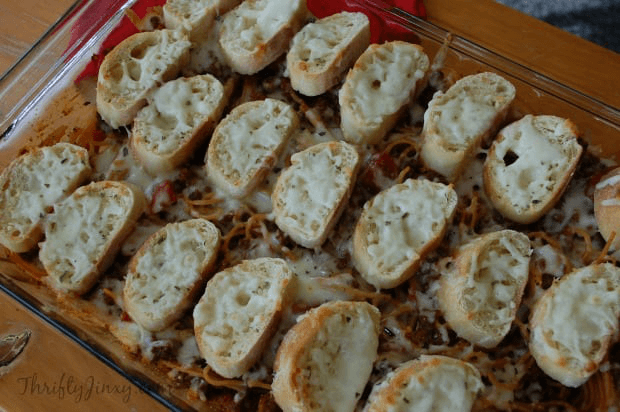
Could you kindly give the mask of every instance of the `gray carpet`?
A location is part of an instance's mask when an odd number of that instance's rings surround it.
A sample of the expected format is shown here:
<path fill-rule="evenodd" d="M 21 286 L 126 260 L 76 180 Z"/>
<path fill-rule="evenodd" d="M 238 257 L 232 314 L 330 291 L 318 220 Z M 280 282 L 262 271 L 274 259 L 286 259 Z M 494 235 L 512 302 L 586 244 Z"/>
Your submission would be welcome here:
<path fill-rule="evenodd" d="M 526 13 L 602 46 L 620 53 L 620 0 L 496 0 L 498 2 Z"/>

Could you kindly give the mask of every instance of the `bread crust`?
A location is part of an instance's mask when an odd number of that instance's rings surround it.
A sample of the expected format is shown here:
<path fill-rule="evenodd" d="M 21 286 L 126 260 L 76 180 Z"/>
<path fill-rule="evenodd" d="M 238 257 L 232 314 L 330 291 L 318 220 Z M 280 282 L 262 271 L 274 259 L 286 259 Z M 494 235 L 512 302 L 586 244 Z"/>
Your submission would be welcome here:
<path fill-rule="evenodd" d="M 596 185 L 593 196 L 594 204 L 594 213 L 599 232 L 607 242 L 611 241 L 612 233 L 614 237 L 608 250 L 613 251 L 620 249 L 620 167 L 617 167 L 604 175 Z"/>
<path fill-rule="evenodd" d="M 220 241 L 220 232 L 214 224 L 204 219 L 193 219 L 182 222 L 171 223 L 149 236 L 130 261 L 123 291 L 123 300 L 126 311 L 130 317 L 145 329 L 151 331 L 159 331 L 169 326 L 180 318 L 195 303 L 197 296 L 203 289 L 207 279 L 216 263 Z M 159 304 L 155 300 L 160 300 L 163 295 L 171 296 L 173 291 L 156 288 L 155 294 L 144 290 L 163 276 L 170 275 L 166 271 L 172 269 L 172 264 L 178 273 L 182 273 L 182 279 L 178 279 L 173 286 L 178 292 L 174 305 L 170 306 L 163 303 Z M 200 242 L 191 243 L 192 249 L 185 250 L 186 256 L 167 253 L 169 249 L 159 246 L 167 241 L 169 235 L 173 237 L 173 241 L 178 241 L 178 233 L 195 230 L 201 234 Z M 141 261 L 147 254 L 152 255 L 155 253 L 162 254 L 153 256 L 158 266 L 147 268 L 142 267 Z M 194 259 L 200 256 L 199 251 L 203 254 L 200 262 L 194 263 Z M 185 259 L 190 259 L 189 265 Z M 188 237 L 187 241 L 193 241 Z"/>
<path fill-rule="evenodd" d="M 442 402 L 442 408 L 450 407 L 450 411 L 470 411 L 479 391 L 484 387 L 478 370 L 472 365 L 467 362 L 441 355 L 422 355 L 417 359 L 406 362 L 387 375 L 385 379 L 374 386 L 363 412 L 374 412 L 411 410 L 411 405 L 417 405 L 421 398 L 425 399 L 427 405 L 432 404 L 438 410 L 442 410 L 437 403 Z M 448 379 L 445 373 L 459 374 L 451 383 L 450 393 L 440 392 L 433 386 L 435 382 Z M 455 400 L 453 396 L 459 396 Z"/>
<path fill-rule="evenodd" d="M 368 18 L 362 13 L 341 12 L 324 18 L 314 23 L 310 23 L 303 27 L 293 38 L 287 57 L 287 66 L 292 87 L 299 92 L 308 96 L 316 96 L 322 94 L 338 83 L 342 78 L 344 72 L 350 68 L 370 43 L 370 27 Z M 326 61 L 324 55 L 313 56 L 318 51 L 312 49 L 313 44 L 322 41 L 329 43 L 321 46 L 333 53 Z M 327 39 L 316 38 L 313 30 L 322 32 Z M 339 44 L 330 44 L 333 40 L 331 36 L 341 36 Z M 306 56 L 309 52 L 310 56 Z"/>
<path fill-rule="evenodd" d="M 0 173 L 0 243 L 13 252 L 20 253 L 26 252 L 34 248 L 41 239 L 43 234 L 42 222 L 49 209 L 57 202 L 65 198 L 87 179 L 92 170 L 89 161 L 88 151 L 81 147 L 68 143 L 58 143 L 53 146 L 38 148 L 15 159 Z M 58 168 L 60 172 L 68 175 L 56 176 L 54 168 Z M 39 204 L 40 208 L 35 206 L 35 201 Z"/>
<path fill-rule="evenodd" d="M 511 104 L 517 94 L 513 85 L 501 76 L 491 72 L 484 72 L 478 74 L 466 76 L 458 81 L 445 93 L 437 92 L 429 104 L 424 116 L 423 141 L 421 152 L 421 158 L 427 167 L 445 176 L 448 180 L 453 182 L 457 180 L 463 169 L 480 146 L 481 142 L 493 136 L 505 119 Z M 478 130 L 471 136 L 460 134 L 456 136 L 448 136 L 444 129 L 454 127 L 455 120 L 450 116 L 442 120 L 441 116 L 450 114 L 443 112 L 448 110 L 449 102 L 459 97 L 459 93 L 465 90 L 472 91 L 466 96 L 476 101 L 483 100 L 486 107 L 492 106 L 492 115 L 489 119 L 479 116 L 474 111 L 478 108 L 462 104 L 458 106 L 457 118 L 456 122 L 467 121 L 479 121 Z M 468 113 L 467 107 L 472 107 L 472 112 Z M 458 142 L 450 141 L 456 138 Z"/>
<path fill-rule="evenodd" d="M 345 141 L 356 144 L 376 144 L 384 138 L 388 131 L 392 129 L 407 107 L 408 103 L 422 91 L 427 80 L 429 65 L 429 60 L 421 46 L 401 41 L 394 41 L 381 44 L 372 44 L 362 53 L 348 73 L 339 94 L 339 100 L 341 112 L 341 126 Z M 406 76 L 401 77 L 394 71 L 401 70 L 406 63 Z M 405 56 L 399 64 L 394 64 L 393 59 L 399 59 L 401 55 Z"/>
<path fill-rule="evenodd" d="M 259 358 L 278 326 L 282 312 L 289 303 L 288 289 L 293 277 L 293 273 L 284 260 L 277 258 L 258 258 L 243 261 L 239 264 L 217 273 L 208 281 L 206 290 L 196 306 L 193 313 L 196 340 L 201 353 L 213 370 L 220 375 L 227 378 L 235 378 L 245 374 Z M 227 323 L 214 325 L 212 320 L 217 317 L 225 318 Z M 265 303 L 269 298 L 258 293 L 270 293 L 275 293 L 270 302 Z M 256 293 L 256 302 L 252 299 Z M 257 287 L 256 291 L 248 288 Z M 234 298 L 227 294 L 234 293 Z"/>
<path fill-rule="evenodd" d="M 528 279 L 531 250 L 529 238 L 525 234 L 511 230 L 503 230 L 485 234 L 475 238 L 457 249 L 454 255 L 445 264 L 451 268 L 442 273 L 438 295 L 438 299 L 446 320 L 450 326 L 460 336 L 481 347 L 492 348 L 498 345 L 507 334 L 519 308 L 522 296 Z M 487 292 L 482 307 L 468 308 L 468 295 L 476 294 L 480 290 Z M 485 311 L 496 313 L 502 311 L 503 319 L 489 319 Z M 489 289 L 484 285 L 489 282 L 489 278 L 493 279 Z M 511 256 L 508 263 L 499 260 Z M 504 272 L 510 270 L 510 275 Z"/>
<path fill-rule="evenodd" d="M 112 181 L 98 181 L 79 188 L 68 198 L 55 209 L 57 209 L 46 223 L 45 229 L 46 239 L 41 244 L 39 257 L 48 275 L 45 279 L 52 288 L 62 293 L 84 294 L 92 288 L 102 274 L 112 263 L 124 240 L 133 230 L 138 219 L 146 207 L 146 200 L 141 190 L 128 183 Z M 81 221 L 62 222 L 58 219 L 75 218 L 76 212 L 79 216 L 82 199 L 94 198 L 93 206 L 100 207 L 92 212 L 100 215 L 105 207 L 102 202 L 116 202 L 116 208 L 123 209 L 119 216 L 122 222 L 111 230 L 106 227 L 100 232 L 88 233 L 88 237 L 103 238 L 103 243 L 95 250 L 90 250 L 89 239 L 82 239 L 82 232 L 93 228 L 92 223 Z M 88 258 L 88 262 L 75 263 Z M 76 256 L 70 256 L 71 251 Z M 74 263 L 68 264 L 68 259 Z M 77 263 L 80 268 L 74 268 Z M 103 230 L 110 230 L 104 234 Z M 76 230 L 82 231 L 78 234 Z"/>
<path fill-rule="evenodd" d="M 104 121 L 114 128 L 131 124 L 138 111 L 146 105 L 148 95 L 160 84 L 177 76 L 183 66 L 189 62 L 189 52 L 191 44 L 185 34 L 167 29 L 137 33 L 125 39 L 106 55 L 99 70 L 96 92 L 96 98 L 97 110 Z M 149 50 L 160 57 L 156 64 L 152 62 L 144 67 L 140 67 L 144 58 L 148 55 Z M 163 56 L 160 48 L 169 46 L 173 52 L 171 56 Z"/>
<path fill-rule="evenodd" d="M 577 387 L 586 382 L 598 369 L 608 351 L 612 337 L 617 336 L 619 329 L 618 318 L 620 314 L 620 269 L 608 262 L 584 267 L 565 275 L 544 292 L 532 309 L 529 322 L 530 332 L 528 347 L 538 366 L 549 376 L 566 386 Z M 599 307 L 604 304 L 611 306 L 604 311 Z M 561 336 L 569 329 L 573 336 Z M 588 287 L 585 293 L 580 291 Z M 570 291 L 571 287 L 578 291 Z"/>
<path fill-rule="evenodd" d="M 129 146 L 134 156 L 146 171 L 153 176 L 174 170 L 188 160 L 194 153 L 197 148 L 209 138 L 220 118 L 228 100 L 225 88 L 214 76 L 207 74 L 184 78 L 180 78 L 166 83 L 152 94 L 148 105 L 140 110 L 136 116 L 129 142 Z M 177 90 L 181 88 L 191 89 L 192 94 L 174 95 L 169 95 L 169 90 Z M 179 107 L 187 108 L 189 104 L 197 107 L 180 112 Z M 174 130 L 168 130 L 171 123 L 177 125 Z M 186 97 L 185 101 L 179 101 L 178 97 Z M 160 122 L 166 122 L 164 126 L 160 128 Z"/>
<path fill-rule="evenodd" d="M 163 6 L 163 15 L 166 28 L 185 31 L 189 34 L 189 38 L 193 41 L 201 40 L 208 35 L 209 29 L 214 22 L 215 18 L 224 14 L 239 4 L 243 0 L 168 0 Z"/>
<path fill-rule="evenodd" d="M 445 231 L 455 212 L 458 199 L 453 187 L 424 180 L 409 179 L 403 183 L 395 185 L 385 190 L 366 203 L 356 224 L 353 236 L 353 263 L 364 279 L 378 289 L 394 288 L 408 279 L 416 272 L 426 255 L 440 244 L 443 238 Z M 432 205 L 432 212 L 443 214 L 438 222 L 440 229 L 432 231 L 433 236 L 421 245 L 414 246 L 407 243 L 412 235 L 407 235 L 408 230 L 414 233 L 419 221 L 415 217 L 423 202 L 429 200 L 430 192 L 437 192 L 441 190 L 445 191 L 445 198 L 437 199 L 437 203 Z M 400 261 L 395 263 L 378 251 L 376 256 L 368 250 L 370 245 L 368 239 L 372 236 L 374 240 L 373 245 L 378 248 L 391 249 L 395 248 L 403 251 L 403 256 L 396 256 Z M 405 207 L 401 205 L 390 207 L 392 200 L 404 194 L 412 201 Z M 378 236 L 387 225 L 396 229 L 403 228 L 403 232 L 395 232 L 384 238 Z M 383 210 L 392 210 L 396 207 L 399 211 L 399 215 L 384 222 L 387 217 Z M 397 242 L 388 248 L 388 242 Z M 373 215 L 378 215 L 376 220 Z"/>
<path fill-rule="evenodd" d="M 321 382 L 324 390 L 329 391 L 330 384 L 339 386 L 342 390 L 335 394 L 337 401 L 357 402 L 369 377 L 376 354 L 380 329 L 380 313 L 377 308 L 365 302 L 332 301 L 310 310 L 288 331 L 278 349 L 274 366 L 275 375 L 272 385 L 272 392 L 277 403 L 285 412 L 294 411 L 317 411 L 322 410 L 318 403 L 325 402 L 325 398 L 317 399 L 312 392 Z M 329 350 L 323 343 L 326 338 L 342 345 L 340 356 L 348 358 L 358 368 L 346 383 L 340 382 L 332 382 L 334 375 L 330 375 L 328 365 L 311 355 L 314 351 L 324 353 Z M 355 325 L 355 330 L 350 332 L 347 328 L 335 329 L 338 322 Z M 329 402 L 334 400 L 329 398 L 327 408 L 341 411 Z M 308 361 L 320 363 L 315 370 Z M 355 368 L 350 363 L 342 368 Z M 346 373 L 351 371 L 333 371 Z M 370 358 L 368 353 L 374 353 Z"/>
<path fill-rule="evenodd" d="M 515 222 L 523 224 L 529 224 L 539 219 L 553 207 L 564 193 L 578 165 L 583 149 L 577 140 L 578 132 L 576 125 L 572 121 L 555 116 L 541 115 L 528 115 L 502 129 L 490 149 L 484 164 L 483 179 L 485 192 L 495 207 L 502 215 Z M 533 178 L 546 173 L 545 183 L 536 182 Z M 532 141 L 530 145 L 523 143 L 530 133 Z M 512 154 L 516 160 L 506 158 Z"/>
<path fill-rule="evenodd" d="M 250 42 L 250 49 L 246 45 L 240 44 L 240 40 L 246 37 L 243 31 L 250 29 L 262 30 L 271 29 L 271 27 L 262 27 L 261 24 L 268 25 L 273 24 L 272 16 L 284 14 L 283 4 L 275 0 L 246 0 L 225 15 L 219 34 L 219 41 L 224 55 L 228 63 L 233 70 L 241 74 L 248 75 L 255 74 L 274 61 L 287 50 L 290 42 L 293 37 L 302 27 L 308 15 L 306 0 L 290 0 L 287 6 L 293 5 L 293 9 L 287 21 L 280 25 L 277 31 L 265 39 L 262 34 L 251 33 L 253 38 Z M 259 13 L 255 10 L 261 7 L 268 10 L 269 18 L 259 19 Z M 247 28 L 245 18 L 254 19 Z"/>
<path fill-rule="evenodd" d="M 345 207 L 352 192 L 360 165 L 360 160 L 357 151 L 353 146 L 341 141 L 331 141 L 312 146 L 304 151 L 296 153 L 291 157 L 291 166 L 282 172 L 278 178 L 272 193 L 272 204 L 276 223 L 280 229 L 287 233 L 296 243 L 309 248 L 317 248 L 323 244 L 331 230 L 337 222 Z M 324 206 L 327 213 L 318 224 L 318 227 L 309 227 L 300 219 L 311 210 L 318 210 L 320 206 Z M 290 180 L 297 179 L 302 181 L 313 175 L 327 178 L 329 172 L 329 177 L 344 179 L 345 188 L 333 188 L 334 181 L 312 182 L 306 182 L 302 184 L 292 184 Z M 326 188 L 332 184 L 332 193 L 336 193 L 336 197 L 331 199 L 333 202 L 327 205 L 320 205 L 327 195 Z M 326 165 L 322 162 L 313 161 L 325 153 L 329 155 L 331 164 Z M 291 197 L 296 200 L 303 199 L 295 205 L 291 205 L 287 202 Z M 334 164 L 334 157 L 344 157 L 341 164 Z M 321 189 L 320 195 L 314 192 Z"/>
<path fill-rule="evenodd" d="M 289 139 L 299 125 L 299 118 L 290 105 L 278 100 L 269 98 L 264 100 L 247 102 L 236 107 L 217 125 L 210 142 L 205 159 L 208 175 L 218 187 L 237 198 L 241 198 L 250 194 L 275 165 Z M 271 122 L 275 122 L 274 129 L 269 131 L 270 136 L 275 136 L 280 142 L 270 147 L 271 151 L 268 155 L 257 158 L 252 158 L 249 150 L 241 151 L 260 144 L 265 149 L 270 143 L 261 133 L 255 133 L 255 129 L 263 127 Z M 242 159 L 227 158 L 231 153 L 230 147 L 235 140 L 243 137 L 245 142 L 244 149 L 234 149 L 236 153 L 248 155 Z M 244 134 L 232 128 L 236 123 L 247 122 L 252 123 L 253 129 L 243 130 Z M 231 174 L 246 165 L 256 165 L 237 176 Z M 256 114 L 261 114 L 265 120 L 259 124 L 254 124 L 257 120 Z M 244 164 L 234 164 L 240 162 Z"/>

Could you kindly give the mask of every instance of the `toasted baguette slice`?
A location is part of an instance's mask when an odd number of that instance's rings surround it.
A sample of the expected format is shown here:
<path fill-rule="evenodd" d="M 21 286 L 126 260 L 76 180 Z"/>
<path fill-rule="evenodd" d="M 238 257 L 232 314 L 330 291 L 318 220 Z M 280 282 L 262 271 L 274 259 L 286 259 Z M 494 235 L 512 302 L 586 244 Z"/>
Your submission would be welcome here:
<path fill-rule="evenodd" d="M 329 232 L 337 222 L 352 192 L 360 162 L 358 153 L 354 147 L 344 142 L 333 141 L 315 145 L 301 152 L 295 153 L 291 158 L 291 166 L 284 170 L 277 179 L 272 195 L 272 203 L 276 224 L 297 243 L 308 248 L 317 248 L 323 244 Z"/>
<path fill-rule="evenodd" d="M 347 75 L 344 83 L 339 92 L 339 100 L 341 111 L 341 128 L 346 141 L 356 144 L 377 144 L 395 124 L 411 99 L 421 91 L 426 80 L 429 67 L 429 59 L 420 46 L 400 41 L 394 41 L 381 44 L 372 44 L 363 52 Z"/>
<path fill-rule="evenodd" d="M 274 61 L 281 55 L 285 53 L 293 36 L 297 33 L 304 23 L 308 13 L 305 0 L 292 0 L 284 2 L 277 0 L 246 0 L 237 7 L 224 15 L 223 22 L 219 32 L 220 45 L 229 65 L 232 69 L 241 74 L 255 74 Z"/>
<path fill-rule="evenodd" d="M 67 196 L 90 175 L 91 171 L 87 149 L 67 143 L 58 143 L 53 146 L 38 148 L 15 159 L 0 173 L 0 243 L 12 251 L 17 253 L 26 252 L 33 248 L 41 239 L 43 232 L 41 223 L 44 217 L 53 205 Z"/>
<path fill-rule="evenodd" d="M 384 380 L 374 386 L 363 412 L 376 412 L 424 410 L 459 412 L 470 412 L 479 392 L 484 388 L 479 371 L 472 365 L 463 361 L 440 355 L 422 355 L 418 359 L 406 362 L 386 376 Z"/>
<path fill-rule="evenodd" d="M 104 121 L 114 128 L 131 124 L 139 109 L 146 105 L 146 99 L 151 91 L 166 81 L 173 79 L 179 72 L 182 66 L 188 62 L 191 43 L 183 32 L 168 30 L 157 30 L 152 32 L 141 32 L 133 35 L 122 41 L 109 53 L 105 57 L 101 65 L 98 76 L 96 99 L 97 109 Z"/>
<path fill-rule="evenodd" d="M 87 292 L 97 281 L 99 277 L 112 263 L 125 238 L 130 234 L 147 203 L 142 192 L 128 184 L 111 181 L 99 181 L 79 188 L 68 198 L 56 207 L 54 213 L 50 215 L 45 226 L 45 240 L 41 244 L 39 257 L 48 275 L 48 281 L 53 288 L 61 292 L 80 294 Z"/>
<path fill-rule="evenodd" d="M 164 20 L 166 28 L 177 30 L 182 30 L 188 33 L 190 40 L 195 41 L 204 38 L 209 31 L 209 27 L 214 24 L 215 17 L 222 15 L 238 5 L 243 0 L 167 0 L 163 7 Z"/>
<path fill-rule="evenodd" d="M 529 261 L 531 253 L 530 240 L 525 234 L 511 230 L 503 230 L 482 235 L 460 247 L 450 261 L 449 270 L 442 273 L 438 295 L 438 299 L 446 320 L 450 326 L 458 335 L 479 346 L 490 348 L 497 346 L 509 331 L 520 304 L 529 273 Z"/>
<path fill-rule="evenodd" d="M 537 220 L 555 205 L 565 190 L 576 168 L 583 150 L 577 139 L 576 126 L 569 120 L 547 115 L 536 116 L 528 115 L 502 129 L 489 151 L 483 170 L 484 188 L 495 208 L 504 216 L 518 223 L 527 224 Z"/>
<path fill-rule="evenodd" d="M 274 166 L 293 132 L 297 129 L 299 119 L 292 107 L 281 101 L 269 98 L 264 100 L 248 102 L 240 105 L 233 109 L 227 117 L 220 122 L 212 136 L 205 161 L 208 175 L 218 187 L 238 198 L 246 196 L 252 192 Z"/>
<path fill-rule="evenodd" d="M 275 258 L 260 258 L 252 260 L 248 260 L 216 274 L 207 284 L 206 291 L 196 306 L 193 313 L 195 334 L 200 352 L 212 369 L 223 377 L 230 378 L 241 376 L 257 361 L 279 323 L 281 313 L 286 304 L 288 286 L 292 279 L 293 273 L 284 260 Z"/>
<path fill-rule="evenodd" d="M 619 331 L 618 317 L 620 316 L 620 269 L 612 264 L 605 263 L 592 265 L 578 269 L 564 276 L 545 291 L 532 309 L 529 325 L 530 329 L 529 348 L 539 367 L 548 375 L 566 386 L 575 387 L 582 385 L 592 375 L 597 371 L 609 348 L 612 337 L 617 336 Z"/>
<path fill-rule="evenodd" d="M 353 239 L 353 263 L 364 279 L 378 289 L 395 287 L 405 281 L 413 275 L 426 255 L 440 243 L 456 209 L 458 198 L 456 193 L 452 187 L 422 179 L 409 179 L 381 192 L 365 204 L 354 230 Z"/>
<path fill-rule="evenodd" d="M 304 95 L 315 96 L 322 94 L 340 81 L 345 71 L 349 69 L 365 49 L 369 46 L 370 38 L 370 27 L 368 18 L 362 13 L 341 12 L 306 25 L 293 38 L 290 49 L 287 55 L 287 65 L 292 87 Z"/>
<path fill-rule="evenodd" d="M 194 302 L 197 294 L 201 292 L 207 277 L 213 268 L 216 261 L 220 242 L 220 233 L 215 225 L 204 219 L 193 219 L 178 223 L 170 223 L 149 237 L 133 257 L 130 262 L 123 292 L 125 309 L 131 318 L 147 330 L 156 331 L 166 328 L 181 317 Z"/>
<path fill-rule="evenodd" d="M 274 367 L 275 376 L 272 385 L 272 392 L 276 402 L 284 412 L 301 411 L 353 411 L 370 376 L 377 353 L 380 324 L 380 313 L 377 308 L 365 302 L 334 301 L 322 305 L 309 311 L 287 333 L 277 352 Z"/>
<path fill-rule="evenodd" d="M 611 241 L 612 234 L 614 235 L 613 240 L 610 246 L 610 251 L 615 251 L 620 249 L 620 169 L 619 166 L 602 177 L 600 181 L 596 184 L 593 198 L 594 200 L 594 211 L 595 217 L 598 227 L 600 233 L 607 242 Z"/>
<path fill-rule="evenodd" d="M 179 78 L 166 83 L 152 94 L 148 105 L 139 111 L 135 119 L 130 140 L 130 147 L 133 154 L 147 172 L 154 175 L 174 170 L 190 158 L 198 146 L 209 137 L 221 116 L 227 101 L 224 87 L 214 76 L 208 74 L 185 78 Z"/>
<path fill-rule="evenodd" d="M 494 135 L 505 118 L 511 103 L 516 95 L 515 87 L 508 81 L 495 73 L 485 72 L 461 78 L 444 93 L 437 91 L 424 114 L 423 140 L 421 157 L 426 166 L 446 177 L 451 181 L 455 180 L 483 140 Z"/>

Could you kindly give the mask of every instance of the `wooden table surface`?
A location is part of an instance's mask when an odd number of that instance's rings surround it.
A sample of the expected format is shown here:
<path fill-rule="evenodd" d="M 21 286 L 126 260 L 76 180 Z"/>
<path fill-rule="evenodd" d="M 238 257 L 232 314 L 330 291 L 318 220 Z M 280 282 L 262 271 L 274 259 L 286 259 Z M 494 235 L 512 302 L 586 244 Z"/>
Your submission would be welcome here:
<path fill-rule="evenodd" d="M 163 407 L 89 353 L 79 345 L 37 318 L 7 295 L 0 293 L 0 336 L 16 333 L 26 328 L 33 331 L 32 341 L 45 350 L 33 351 L 7 370 L 0 367 L 0 410 L 163 410 Z M 620 108 L 620 55 L 596 45 L 490 0 L 426 0 L 430 20 L 450 30 L 616 108 Z M 0 73 L 4 73 L 73 2 L 73 0 L 0 0 Z M 88 396 L 86 391 L 90 384 L 91 390 Z"/>

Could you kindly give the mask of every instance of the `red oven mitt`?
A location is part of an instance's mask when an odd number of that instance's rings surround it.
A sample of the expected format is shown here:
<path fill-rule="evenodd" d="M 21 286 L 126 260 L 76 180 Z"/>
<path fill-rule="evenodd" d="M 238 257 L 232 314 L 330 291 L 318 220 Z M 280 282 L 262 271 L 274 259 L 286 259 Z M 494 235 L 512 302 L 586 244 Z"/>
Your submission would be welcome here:
<path fill-rule="evenodd" d="M 308 9 L 317 17 L 321 18 L 342 11 L 357 11 L 365 13 L 370 20 L 371 32 L 371 42 L 376 43 L 397 39 L 416 42 L 416 37 L 407 30 L 395 23 L 387 21 L 368 8 L 361 6 L 350 0 L 307 0 Z M 101 63 L 105 54 L 127 37 L 139 31 L 127 15 L 122 18 L 120 23 L 104 40 L 97 54 L 93 55 L 92 60 L 76 79 L 76 83 L 84 78 L 97 75 Z M 376 3 L 384 3 L 386 7 L 395 6 L 416 16 L 426 18 L 426 11 L 422 0 L 375 0 Z M 88 27 L 92 24 L 91 19 L 107 7 L 107 2 L 103 0 L 93 3 L 88 13 L 84 13 L 84 17 L 79 20 L 72 29 L 74 40 L 83 32 L 84 27 Z M 143 18 L 155 7 L 164 5 L 167 0 L 139 0 L 130 8 L 138 18 Z"/>

